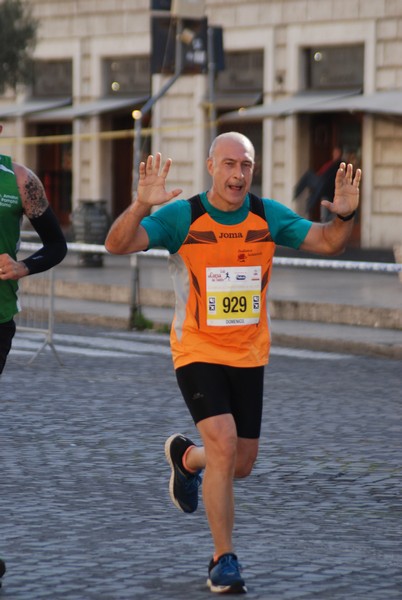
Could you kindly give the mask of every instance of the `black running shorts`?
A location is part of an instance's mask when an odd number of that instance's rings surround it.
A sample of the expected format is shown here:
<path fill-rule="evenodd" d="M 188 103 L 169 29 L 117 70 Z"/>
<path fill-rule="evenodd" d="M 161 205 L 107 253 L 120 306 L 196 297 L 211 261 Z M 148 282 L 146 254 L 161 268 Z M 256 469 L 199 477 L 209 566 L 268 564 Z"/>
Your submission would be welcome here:
<path fill-rule="evenodd" d="M 206 418 L 223 414 L 232 414 L 236 423 L 238 436 L 243 438 L 256 439 L 260 437 L 262 410 L 264 367 L 246 368 L 232 367 L 224 365 L 196 362 L 177 369 L 176 375 L 179 386 L 193 419 L 196 424 Z"/>
<path fill-rule="evenodd" d="M 12 340 L 14 336 L 16 330 L 16 326 L 14 320 L 11 320 L 5 323 L 0 323 L 0 375 L 4 368 L 6 361 L 8 355 L 11 348 Z"/>

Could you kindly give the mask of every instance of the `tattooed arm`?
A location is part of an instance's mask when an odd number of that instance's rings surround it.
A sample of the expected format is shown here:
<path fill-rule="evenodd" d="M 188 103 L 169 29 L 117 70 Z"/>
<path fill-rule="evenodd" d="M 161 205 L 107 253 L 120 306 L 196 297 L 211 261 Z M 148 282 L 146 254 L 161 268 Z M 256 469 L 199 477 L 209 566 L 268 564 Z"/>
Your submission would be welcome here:
<path fill-rule="evenodd" d="M 30 220 L 41 216 L 45 211 L 49 205 L 43 185 L 37 176 L 30 170 L 24 166 L 14 163 L 13 166 L 22 202 L 24 212 Z"/>
<path fill-rule="evenodd" d="M 5 280 L 9 279 L 16 280 L 28 275 L 41 272 L 49 269 L 62 261 L 66 254 L 67 247 L 64 235 L 56 218 L 47 200 L 44 188 L 40 180 L 32 171 L 21 165 L 13 164 L 24 212 L 37 232 L 43 244 L 42 248 L 27 258 L 21 261 L 16 261 L 6 254 L 0 254 L 0 279 Z"/>

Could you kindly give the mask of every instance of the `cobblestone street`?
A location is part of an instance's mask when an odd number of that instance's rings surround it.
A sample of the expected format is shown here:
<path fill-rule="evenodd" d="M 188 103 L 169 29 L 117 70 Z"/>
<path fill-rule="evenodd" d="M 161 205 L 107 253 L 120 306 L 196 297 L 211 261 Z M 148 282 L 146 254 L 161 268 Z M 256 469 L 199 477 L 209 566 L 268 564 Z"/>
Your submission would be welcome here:
<path fill-rule="evenodd" d="M 49 351 L 42 352 L 30 367 L 24 354 L 12 353 L 1 381 L 0 455 L 2 468 L 1 493 L 0 555 L 8 562 L 0 596 L 2 600 L 152 600 L 199 600 L 212 596 L 204 583 L 212 548 L 202 503 L 194 515 L 183 515 L 171 503 L 168 492 L 169 470 L 163 453 L 164 439 L 177 430 L 199 439 L 178 391 L 166 342 L 138 343 L 138 350 L 129 352 L 123 347 L 130 334 L 120 337 L 100 329 L 76 330 L 77 338 L 62 355 L 63 368 Z M 260 457 L 250 478 L 236 483 L 237 508 L 235 542 L 251 599 L 385 600 L 402 598 L 402 443 L 401 366 L 399 361 L 333 354 L 282 351 L 274 354 L 266 371 L 265 404 Z M 107 354 L 105 339 L 122 347 Z M 90 339 L 94 352 L 83 353 Z"/>

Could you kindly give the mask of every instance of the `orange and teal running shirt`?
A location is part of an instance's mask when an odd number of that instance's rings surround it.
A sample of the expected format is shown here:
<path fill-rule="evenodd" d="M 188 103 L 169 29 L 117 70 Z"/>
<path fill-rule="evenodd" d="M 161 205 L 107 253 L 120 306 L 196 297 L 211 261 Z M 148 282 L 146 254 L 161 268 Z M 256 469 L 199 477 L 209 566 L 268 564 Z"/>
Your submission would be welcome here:
<path fill-rule="evenodd" d="M 267 294 L 276 244 L 299 248 L 312 224 L 277 202 L 248 195 L 242 207 L 238 211 L 226 212 L 213 208 L 204 193 L 189 200 L 178 200 L 163 207 L 142 221 L 149 238 L 149 248 L 164 247 L 170 252 L 169 267 L 173 279 L 176 301 L 176 307 L 171 332 L 171 345 L 174 367 L 178 368 L 194 362 L 205 362 L 240 367 L 254 367 L 266 364 L 269 356 L 270 340 Z"/>

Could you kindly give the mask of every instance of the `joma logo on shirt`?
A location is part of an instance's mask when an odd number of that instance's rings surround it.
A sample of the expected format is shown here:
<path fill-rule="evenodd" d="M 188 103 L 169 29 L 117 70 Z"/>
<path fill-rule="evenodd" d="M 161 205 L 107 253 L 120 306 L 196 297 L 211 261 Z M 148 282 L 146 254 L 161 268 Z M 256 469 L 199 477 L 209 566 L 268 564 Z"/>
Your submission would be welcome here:
<path fill-rule="evenodd" d="M 219 234 L 219 238 L 226 238 L 224 239 L 231 238 L 243 238 L 243 234 L 239 232 L 235 233 L 226 233 L 222 232 Z"/>

